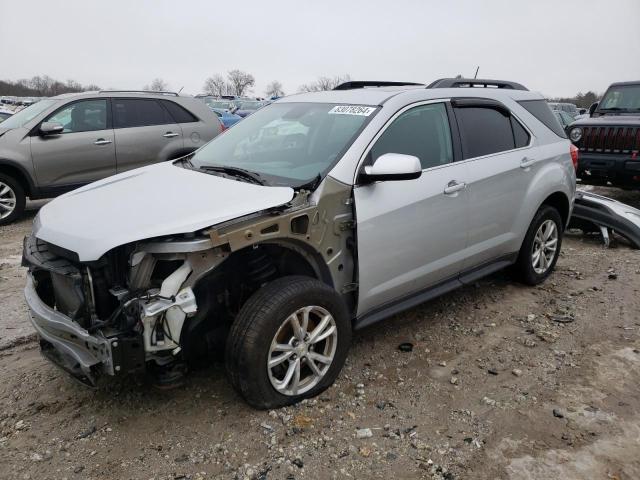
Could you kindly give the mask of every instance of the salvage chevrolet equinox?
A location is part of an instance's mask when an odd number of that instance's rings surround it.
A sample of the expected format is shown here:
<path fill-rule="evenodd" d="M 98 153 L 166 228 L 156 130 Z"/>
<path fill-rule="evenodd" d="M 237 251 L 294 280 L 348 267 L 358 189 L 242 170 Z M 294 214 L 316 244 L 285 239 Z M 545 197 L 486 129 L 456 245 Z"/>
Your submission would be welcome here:
<path fill-rule="evenodd" d="M 353 332 L 509 265 L 524 284 L 536 285 L 553 271 L 574 200 L 577 151 L 564 136 L 543 97 L 511 81 L 442 79 L 428 86 L 395 82 L 347 82 L 328 92 L 293 95 L 266 106 L 193 153 L 176 161 L 144 167 L 101 180 L 59 197 L 42 208 L 24 245 L 23 264 L 29 268 L 25 294 L 43 354 L 78 380 L 93 386 L 110 376 L 147 371 L 162 385 L 175 385 L 189 369 L 223 356 L 231 383 L 249 404 L 258 408 L 281 407 L 318 394 L 333 383 L 345 362 Z"/>

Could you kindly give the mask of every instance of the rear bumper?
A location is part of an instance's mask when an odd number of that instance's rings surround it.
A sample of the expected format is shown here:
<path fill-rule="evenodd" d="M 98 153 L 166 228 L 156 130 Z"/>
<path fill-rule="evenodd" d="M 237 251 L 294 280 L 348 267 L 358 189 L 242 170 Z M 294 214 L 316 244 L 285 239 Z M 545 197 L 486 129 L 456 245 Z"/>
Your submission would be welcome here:
<path fill-rule="evenodd" d="M 25 290 L 25 297 L 30 315 L 30 319 L 40 338 L 42 353 L 45 357 L 83 383 L 90 386 L 96 386 L 98 377 L 102 374 L 115 375 L 112 350 L 113 340 L 107 339 L 100 333 L 92 335 L 68 317 L 46 305 L 38 296 L 32 274 L 28 272 Z"/>
<path fill-rule="evenodd" d="M 580 152 L 577 175 L 582 181 L 582 183 L 596 185 L 605 185 L 609 182 L 616 186 L 621 186 L 633 188 L 640 188 L 640 158 L 634 159 L 630 154 L 605 154 L 584 152 Z"/>

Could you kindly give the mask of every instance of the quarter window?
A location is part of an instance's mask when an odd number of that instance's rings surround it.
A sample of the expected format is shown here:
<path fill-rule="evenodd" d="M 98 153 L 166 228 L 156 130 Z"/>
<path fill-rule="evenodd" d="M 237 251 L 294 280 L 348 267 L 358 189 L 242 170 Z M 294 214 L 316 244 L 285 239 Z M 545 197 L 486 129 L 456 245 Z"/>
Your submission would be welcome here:
<path fill-rule="evenodd" d="M 518 148 L 526 147 L 530 141 L 530 136 L 526 129 L 521 125 L 519 121 L 512 116 L 511 118 L 511 122 L 515 144 L 515 147 Z"/>
<path fill-rule="evenodd" d="M 464 158 L 472 158 L 510 150 L 515 148 L 515 142 L 511 124 L 511 117 L 496 109 L 483 107 L 456 108 L 455 112 L 461 135 Z"/>
<path fill-rule="evenodd" d="M 146 99 L 113 99 L 114 128 L 122 128 L 146 126 L 169 124 L 177 123 L 171 117 L 166 109 L 161 106 L 156 100 Z"/>
<path fill-rule="evenodd" d="M 170 113 L 172 118 L 174 119 L 176 123 L 187 123 L 196 122 L 199 120 L 183 107 L 177 104 L 172 101 L 167 100 L 163 100 L 162 103 L 167 109 Z"/>
<path fill-rule="evenodd" d="M 103 130 L 107 128 L 107 99 L 101 99 L 99 100 L 88 100 L 75 102 L 59 110 L 44 121 L 58 123 L 64 126 L 63 133 L 83 132 L 92 131 Z"/>
<path fill-rule="evenodd" d="M 403 113 L 397 118 L 392 123 L 377 140 L 370 153 L 371 161 L 387 153 L 396 153 L 416 156 L 420 161 L 423 169 L 453 162 L 452 140 L 445 105 L 441 103 L 418 106 L 410 109 Z"/>

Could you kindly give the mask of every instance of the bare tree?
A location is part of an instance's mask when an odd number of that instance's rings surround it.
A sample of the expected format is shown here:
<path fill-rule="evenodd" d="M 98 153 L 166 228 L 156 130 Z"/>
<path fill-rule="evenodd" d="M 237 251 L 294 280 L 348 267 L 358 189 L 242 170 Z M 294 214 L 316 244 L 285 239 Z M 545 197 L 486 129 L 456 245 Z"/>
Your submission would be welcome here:
<path fill-rule="evenodd" d="M 219 96 L 228 94 L 228 85 L 226 81 L 222 75 L 218 74 L 215 74 L 205 80 L 204 88 L 204 92 L 210 95 L 214 95 Z"/>
<path fill-rule="evenodd" d="M 160 78 L 155 78 L 151 83 L 150 85 L 145 85 L 142 90 L 153 91 L 165 91 L 169 88 L 167 82 Z"/>
<path fill-rule="evenodd" d="M 242 96 L 246 93 L 248 93 L 248 89 L 255 85 L 255 78 L 250 74 L 236 69 L 228 72 L 227 76 L 228 80 L 229 86 L 231 93 L 237 96 Z"/>
<path fill-rule="evenodd" d="M 267 97 L 281 97 L 285 95 L 283 89 L 281 82 L 275 80 L 270 83 L 267 86 L 265 93 Z"/>
<path fill-rule="evenodd" d="M 341 76 L 328 77 L 324 76 L 319 77 L 314 81 L 308 84 L 304 84 L 300 86 L 298 90 L 301 92 L 311 92 L 331 90 L 340 84 L 351 80 L 350 75 L 346 74 Z"/>

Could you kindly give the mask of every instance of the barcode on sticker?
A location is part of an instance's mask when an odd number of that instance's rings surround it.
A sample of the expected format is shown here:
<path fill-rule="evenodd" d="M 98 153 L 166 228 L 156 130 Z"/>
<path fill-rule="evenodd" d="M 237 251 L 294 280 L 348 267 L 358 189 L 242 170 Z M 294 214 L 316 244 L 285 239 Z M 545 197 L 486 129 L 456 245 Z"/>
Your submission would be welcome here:
<path fill-rule="evenodd" d="M 343 105 L 332 107 L 332 109 L 327 113 L 332 114 L 340 114 L 353 115 L 368 116 L 375 111 L 374 107 Z"/>

